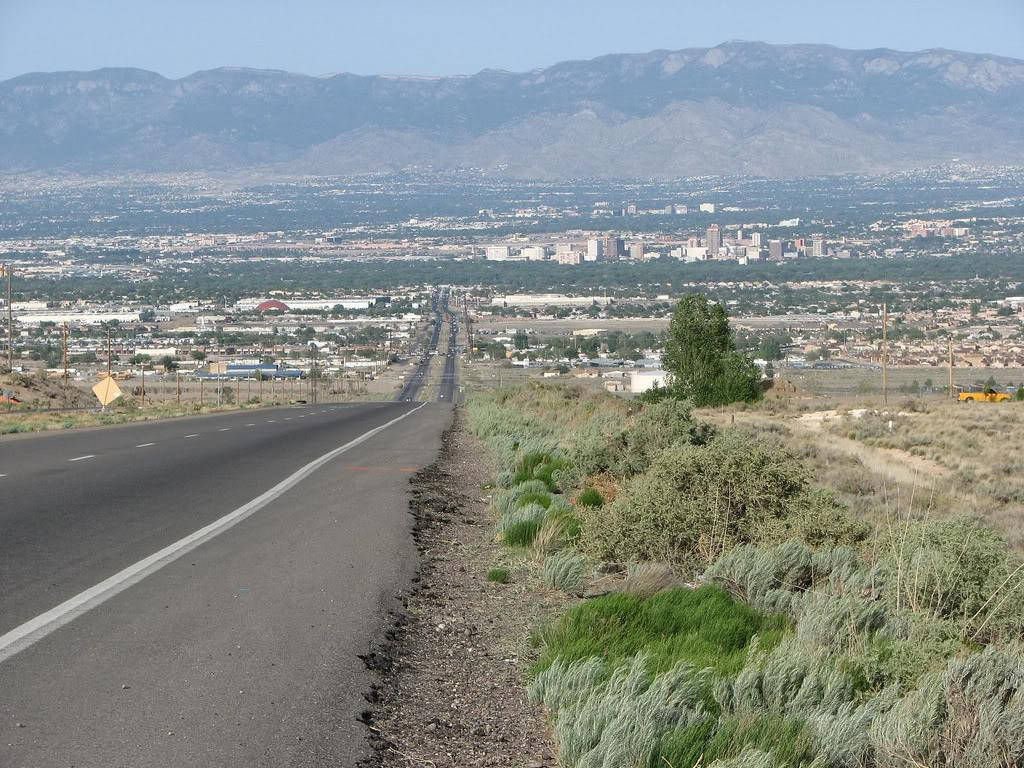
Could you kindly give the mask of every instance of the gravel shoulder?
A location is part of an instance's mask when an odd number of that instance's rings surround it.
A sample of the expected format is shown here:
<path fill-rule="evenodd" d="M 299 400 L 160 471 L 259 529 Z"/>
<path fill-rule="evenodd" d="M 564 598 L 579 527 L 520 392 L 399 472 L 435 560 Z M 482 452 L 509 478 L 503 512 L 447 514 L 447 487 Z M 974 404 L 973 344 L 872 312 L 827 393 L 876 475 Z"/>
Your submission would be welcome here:
<path fill-rule="evenodd" d="M 509 766 L 513 768 L 538 768 L 556 765 L 543 713 L 526 699 L 525 673 L 535 653 L 527 641 L 532 627 L 563 609 L 568 597 L 537 589 L 535 569 L 527 560 L 511 558 L 495 540 L 486 486 L 493 474 L 484 446 L 463 428 L 463 414 L 458 410 L 452 427 L 445 435 L 439 461 L 412 477 L 411 508 L 422 563 L 412 593 L 404 597 L 405 611 L 396 617 L 387 644 L 364 659 L 382 678 L 367 697 L 370 705 L 364 714 L 375 755 L 364 768 L 427 766 Z M 508 585 L 487 582 L 487 571 L 498 564 L 510 568 L 512 579 Z"/>

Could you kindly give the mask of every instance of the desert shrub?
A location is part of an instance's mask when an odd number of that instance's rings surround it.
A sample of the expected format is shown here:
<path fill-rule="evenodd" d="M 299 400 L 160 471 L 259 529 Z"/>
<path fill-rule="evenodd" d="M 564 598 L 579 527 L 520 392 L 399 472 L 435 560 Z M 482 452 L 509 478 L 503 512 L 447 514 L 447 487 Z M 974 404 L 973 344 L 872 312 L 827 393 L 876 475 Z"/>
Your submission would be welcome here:
<path fill-rule="evenodd" d="M 560 765 L 574 768 L 616 768 L 647 765 L 662 735 L 669 728 L 700 724 L 713 716 L 706 709 L 710 673 L 681 661 L 659 675 L 643 653 L 613 668 L 597 657 L 568 661 L 559 659 L 537 676 L 529 688 L 531 700 L 542 703 L 552 715 Z"/>
<path fill-rule="evenodd" d="M 572 608 L 543 633 L 544 649 L 535 667 L 535 672 L 544 670 L 557 659 L 572 661 L 598 656 L 615 665 L 641 652 L 647 653 L 654 672 L 665 671 L 682 658 L 698 668 L 711 668 L 720 674 L 730 674 L 742 667 L 747 647 L 754 636 L 760 634 L 765 645 L 779 642 L 785 623 L 779 616 L 764 617 L 717 587 L 705 586 L 695 590 L 683 588 L 666 590 L 646 599 L 620 593 L 613 593 L 594 598 Z"/>
<path fill-rule="evenodd" d="M 736 430 L 728 430 L 704 447 L 677 443 L 660 453 L 647 472 L 630 481 L 623 496 L 599 509 L 584 509 L 583 547 L 596 556 L 607 559 L 664 561 L 685 569 L 702 568 L 731 546 L 747 542 L 771 542 L 795 535 L 819 543 L 844 539 L 857 527 L 847 522 L 842 510 L 829 495 L 810 489 L 807 469 L 790 454 L 780 448 Z"/>
<path fill-rule="evenodd" d="M 888 600 L 898 609 L 904 608 L 940 619 L 953 620 L 961 626 L 965 637 L 987 642 L 1003 637 L 1019 637 L 1024 629 L 1024 568 L 999 535 L 971 519 L 961 517 L 943 520 L 908 520 L 892 526 L 879 536 L 879 560 L 889 574 Z"/>
<path fill-rule="evenodd" d="M 800 718 L 759 713 L 727 716 L 717 720 L 709 719 L 697 724 L 675 729 L 661 740 L 648 762 L 649 768 L 663 768 L 670 766 L 718 765 L 718 761 L 742 759 L 749 762 L 756 753 L 766 766 L 782 765 L 797 768 L 814 765 L 818 750 L 814 731 Z"/>
<path fill-rule="evenodd" d="M 888 711 L 875 718 L 870 732 L 879 768 L 913 765 L 958 768 L 1008 768 L 1024 764 L 1024 656 L 1018 644 L 1003 648 L 989 648 L 971 655 L 950 660 L 944 672 L 926 675 L 918 686 Z"/>
<path fill-rule="evenodd" d="M 706 443 L 714 433 L 710 425 L 693 420 L 690 403 L 673 399 L 667 399 L 643 407 L 630 424 L 620 435 L 615 460 L 610 469 L 619 477 L 629 477 L 646 470 L 655 456 L 673 443 L 682 442 L 698 445 Z"/>
<path fill-rule="evenodd" d="M 488 582 L 503 584 L 509 583 L 510 579 L 510 572 L 508 568 L 500 567 L 496 567 L 489 570 L 486 576 Z"/>
<path fill-rule="evenodd" d="M 563 550 L 552 554 L 544 560 L 543 569 L 543 580 L 548 587 L 570 593 L 578 592 L 583 585 L 587 566 L 586 560 L 579 554 L 570 550 Z"/>

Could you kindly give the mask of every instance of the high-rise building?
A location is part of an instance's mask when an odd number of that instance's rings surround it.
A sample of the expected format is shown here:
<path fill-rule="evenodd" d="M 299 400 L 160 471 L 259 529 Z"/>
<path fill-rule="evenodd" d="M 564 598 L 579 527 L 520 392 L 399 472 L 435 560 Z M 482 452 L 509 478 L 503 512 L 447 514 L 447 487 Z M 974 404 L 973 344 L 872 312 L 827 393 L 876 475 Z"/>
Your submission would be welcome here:
<path fill-rule="evenodd" d="M 587 250 L 585 258 L 585 261 L 591 262 L 604 261 L 604 240 L 593 238 L 587 241 Z"/>
<path fill-rule="evenodd" d="M 645 259 L 645 244 L 641 242 L 630 243 L 629 250 L 630 260 L 641 261 Z"/>
<path fill-rule="evenodd" d="M 763 233 L 759 232 L 754 232 L 750 234 L 751 245 L 757 247 L 762 247 L 764 243 L 763 242 L 764 237 Z"/>
<path fill-rule="evenodd" d="M 713 258 L 717 257 L 721 248 L 721 232 L 718 224 L 713 224 L 706 230 L 706 246 L 710 257 Z"/>
<path fill-rule="evenodd" d="M 783 244 L 781 240 L 770 240 L 768 244 L 769 254 L 768 259 L 772 261 L 783 261 Z"/>
<path fill-rule="evenodd" d="M 812 238 L 811 242 L 810 253 L 812 257 L 821 258 L 825 256 L 825 242 L 823 238 Z"/>
<path fill-rule="evenodd" d="M 604 245 L 604 254 L 605 260 L 612 261 L 619 260 L 623 254 L 623 240 L 616 236 L 609 235 L 605 237 L 603 241 Z"/>

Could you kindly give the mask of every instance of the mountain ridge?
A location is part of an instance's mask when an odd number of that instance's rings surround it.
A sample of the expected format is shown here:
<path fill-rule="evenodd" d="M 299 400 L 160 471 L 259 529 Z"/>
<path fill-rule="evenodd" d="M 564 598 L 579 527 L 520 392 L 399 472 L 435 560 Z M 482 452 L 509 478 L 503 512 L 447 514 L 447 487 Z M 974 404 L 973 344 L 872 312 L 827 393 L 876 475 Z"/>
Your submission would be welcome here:
<path fill-rule="evenodd" d="M 906 53 L 885 48 L 853 51 L 821 44 L 779 45 L 734 41 L 713 47 L 608 55 L 521 72 L 486 69 L 472 75 L 432 77 L 339 73 L 324 77 L 233 66 L 203 70 L 175 79 L 139 68 L 105 68 L 88 72 L 28 73 L 0 82 L 0 171 L 70 170 L 78 172 L 272 169 L 283 172 L 390 171 L 407 167 L 480 168 L 513 176 L 676 176 L 734 172 L 773 176 L 900 170 L 957 160 L 1024 165 L 1024 60 L 938 49 Z"/>

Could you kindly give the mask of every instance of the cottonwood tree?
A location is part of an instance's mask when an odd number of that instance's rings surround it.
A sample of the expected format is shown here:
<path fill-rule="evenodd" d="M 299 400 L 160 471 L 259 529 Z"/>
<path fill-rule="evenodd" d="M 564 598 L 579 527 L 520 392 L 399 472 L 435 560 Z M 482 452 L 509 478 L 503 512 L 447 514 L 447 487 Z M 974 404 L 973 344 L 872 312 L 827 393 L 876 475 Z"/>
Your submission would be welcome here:
<path fill-rule="evenodd" d="M 665 350 L 664 365 L 671 375 L 670 391 L 673 396 L 690 400 L 697 406 L 721 405 L 733 402 L 756 400 L 760 395 L 760 372 L 753 363 L 737 351 L 726 311 L 722 305 L 710 302 L 703 294 L 690 294 L 678 302 L 671 321 Z"/>

